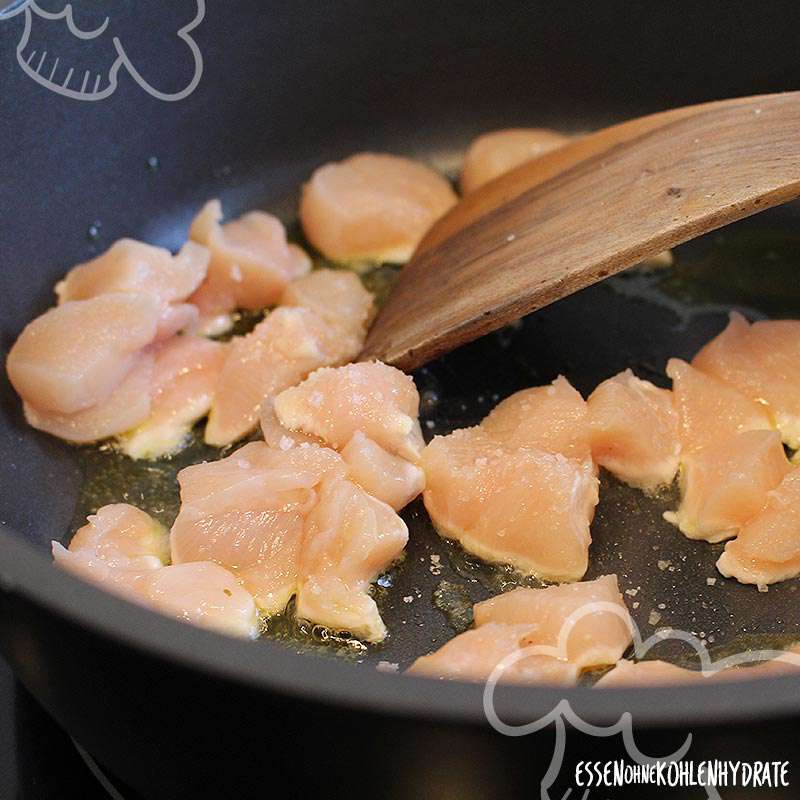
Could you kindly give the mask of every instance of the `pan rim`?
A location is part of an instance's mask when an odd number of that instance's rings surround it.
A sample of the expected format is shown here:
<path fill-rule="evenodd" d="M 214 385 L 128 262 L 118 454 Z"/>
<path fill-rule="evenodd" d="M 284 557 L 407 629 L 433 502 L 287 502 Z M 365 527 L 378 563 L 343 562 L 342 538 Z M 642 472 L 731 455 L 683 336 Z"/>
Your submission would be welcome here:
<path fill-rule="evenodd" d="M 197 672 L 257 690 L 371 715 L 424 719 L 433 723 L 488 724 L 483 708 L 483 685 L 458 681 L 439 681 L 417 676 L 386 674 L 374 669 L 355 669 L 351 663 L 324 657 L 309 657 L 269 639 L 256 643 L 234 639 L 162 616 L 109 594 L 59 569 L 33 546 L 6 528 L 0 529 L 0 594 L 20 597 L 65 621 L 85 628 L 111 642 Z M 586 687 L 563 688 L 497 686 L 493 703 L 500 719 L 509 724 L 530 723 L 551 711 L 564 699 L 583 720 L 596 725 L 616 723 L 625 711 L 631 714 L 635 728 L 684 728 L 800 716 L 800 676 L 781 676 L 697 686 L 665 687 L 630 687 L 599 690 Z"/>

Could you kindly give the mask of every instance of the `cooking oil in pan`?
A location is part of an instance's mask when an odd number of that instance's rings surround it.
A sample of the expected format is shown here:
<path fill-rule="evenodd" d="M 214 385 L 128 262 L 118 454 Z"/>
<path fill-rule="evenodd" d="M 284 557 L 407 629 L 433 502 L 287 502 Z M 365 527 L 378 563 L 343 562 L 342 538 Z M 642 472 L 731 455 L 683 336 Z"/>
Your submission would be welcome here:
<path fill-rule="evenodd" d="M 800 316 L 800 236 L 741 225 L 677 249 L 673 266 L 632 270 L 587 289 L 419 369 L 414 376 L 421 395 L 421 422 L 426 438 L 477 423 L 499 400 L 524 387 L 545 383 L 563 373 L 585 396 L 602 380 L 629 366 L 641 376 L 665 386 L 664 366 L 669 356 L 691 358 L 702 344 L 724 327 L 726 311 L 735 306 L 751 316 Z M 644 638 L 661 629 L 674 627 L 694 633 L 716 657 L 747 649 L 782 646 L 800 637 L 800 607 L 797 602 L 798 580 L 770 586 L 767 594 L 722 578 L 714 566 L 723 546 L 691 541 L 662 519 L 662 512 L 677 505 L 676 488 L 650 498 L 603 473 L 599 504 L 593 525 L 588 578 L 616 572 L 629 609 Z M 483 563 L 436 533 L 419 499 L 402 512 L 411 533 L 404 559 L 380 578 L 373 593 L 390 635 L 383 644 L 367 646 L 350 636 L 295 620 L 292 608 L 265 623 L 265 637 L 304 653 L 337 656 L 376 667 L 386 663 L 406 668 L 413 659 L 436 648 L 470 625 L 472 603 L 520 585 L 543 585 L 504 566 Z M 185 466 L 227 454 L 203 445 L 200 426 L 185 449 L 174 457 L 154 462 L 134 462 L 109 446 L 79 449 L 85 479 L 75 510 L 73 530 L 102 504 L 123 501 L 139 506 L 169 526 L 180 507 L 176 473 Z M 647 657 L 663 658 L 684 666 L 696 665 L 693 650 L 672 640 L 659 644 Z M 361 276 L 380 301 L 388 295 L 398 269 L 382 267 Z M 237 323 L 237 334 L 247 331 L 260 317 L 244 314 Z"/>

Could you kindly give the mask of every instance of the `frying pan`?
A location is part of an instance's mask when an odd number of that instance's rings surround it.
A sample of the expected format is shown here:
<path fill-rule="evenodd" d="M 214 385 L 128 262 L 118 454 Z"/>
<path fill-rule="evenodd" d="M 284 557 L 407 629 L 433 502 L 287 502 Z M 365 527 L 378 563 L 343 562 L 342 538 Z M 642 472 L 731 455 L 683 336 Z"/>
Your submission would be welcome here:
<path fill-rule="evenodd" d="M 493 127 L 532 123 L 577 132 L 642 113 L 710 99 L 797 88 L 800 17 L 792 0 L 761 4 L 736 3 L 540 3 L 290 2 L 208 2 L 204 21 L 193 33 L 205 62 L 197 90 L 179 102 L 164 102 L 121 72 L 115 92 L 99 102 L 84 102 L 47 91 L 18 68 L 15 49 L 24 27 L 21 15 L 0 23 L 0 257 L 3 355 L 27 321 L 51 304 L 51 286 L 68 268 L 126 234 L 175 249 L 203 200 L 218 195 L 231 216 L 253 207 L 267 208 L 293 224 L 299 186 L 317 164 L 361 149 L 413 154 L 451 172 L 470 138 Z M 171 478 L 182 461 L 208 456 L 199 444 L 173 462 L 136 466 L 108 452 L 68 446 L 25 427 L 18 401 L 3 375 L 0 433 L 0 648 L 25 685 L 66 730 L 139 798 L 288 795 L 512 797 L 535 794 L 549 764 L 559 725 L 526 737 L 502 737 L 485 721 L 482 686 L 385 674 L 378 662 L 405 666 L 469 625 L 469 603 L 515 584 L 514 575 L 472 560 L 434 534 L 419 501 L 404 512 L 412 534 L 406 560 L 381 578 L 376 595 L 392 637 L 383 645 L 366 649 L 278 619 L 257 644 L 232 640 L 152 615 L 52 568 L 49 540 L 66 540 L 78 521 L 99 504 L 125 496 L 169 520 L 177 502 Z M 583 393 L 626 366 L 661 384 L 668 356 L 689 357 L 724 325 L 724 313 L 736 306 L 752 317 L 800 315 L 798 207 L 792 204 L 682 247 L 671 271 L 637 270 L 588 289 L 417 371 L 427 435 L 477 422 L 499 398 L 564 373 Z M 684 539 L 659 517 L 675 496 L 650 500 L 604 476 L 588 577 L 617 571 L 632 613 L 646 635 L 653 610 L 663 623 L 701 633 L 714 653 L 759 646 L 800 634 L 796 580 L 772 587 L 766 595 L 715 577 L 716 547 Z M 509 724 L 535 721 L 565 699 L 582 720 L 605 726 L 630 713 L 640 749 L 654 756 L 671 752 L 692 732 L 692 757 L 793 758 L 800 698 L 796 679 L 776 679 L 695 687 L 613 690 L 500 687 L 495 694 L 496 713 Z M 165 93 L 180 91 L 192 69 L 169 33 L 192 16 L 195 0 L 166 4 L 142 0 L 120 17 L 119 38 L 144 78 Z M 566 763 L 621 754 L 620 736 L 598 739 L 572 730 Z M 689 663 L 692 654 L 668 641 L 652 655 Z M 667 796 L 636 787 L 603 796 Z M 96 14 L 102 3 L 80 2 L 75 13 Z M 573 786 L 567 766 L 559 780 Z"/>

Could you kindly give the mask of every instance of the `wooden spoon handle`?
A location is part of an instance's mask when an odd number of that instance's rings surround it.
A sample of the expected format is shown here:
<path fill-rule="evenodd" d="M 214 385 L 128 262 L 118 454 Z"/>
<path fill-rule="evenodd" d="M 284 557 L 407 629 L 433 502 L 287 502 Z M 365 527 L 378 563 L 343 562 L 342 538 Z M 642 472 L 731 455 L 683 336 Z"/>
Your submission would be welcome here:
<path fill-rule="evenodd" d="M 800 195 L 800 92 L 716 102 L 670 111 L 624 123 L 590 135 L 502 176 L 466 199 L 434 227 L 407 266 L 371 330 L 362 358 L 378 358 L 408 369 L 674 245 Z"/>

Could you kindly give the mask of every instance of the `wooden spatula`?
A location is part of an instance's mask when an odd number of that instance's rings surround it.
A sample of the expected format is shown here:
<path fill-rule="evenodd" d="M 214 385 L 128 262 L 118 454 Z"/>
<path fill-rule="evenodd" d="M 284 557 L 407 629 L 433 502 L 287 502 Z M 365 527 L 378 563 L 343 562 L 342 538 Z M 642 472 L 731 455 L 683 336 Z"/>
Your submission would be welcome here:
<path fill-rule="evenodd" d="M 377 358 L 410 370 L 443 353 L 664 250 L 729 223 L 800 196 L 800 91 L 708 103 L 643 117 L 593 133 L 498 178 L 463 200 L 433 227 L 403 271 L 370 332 L 361 358 Z"/>

